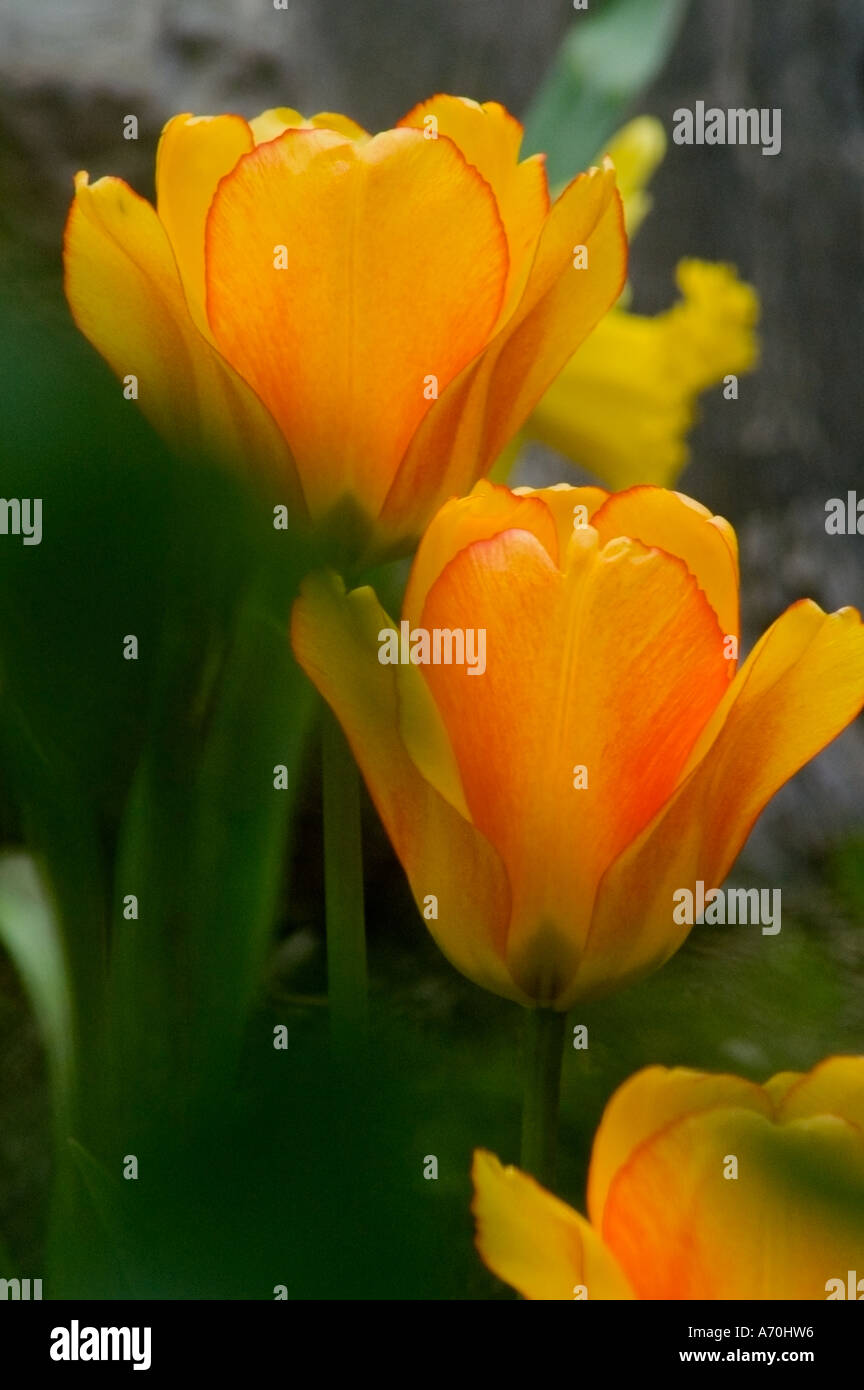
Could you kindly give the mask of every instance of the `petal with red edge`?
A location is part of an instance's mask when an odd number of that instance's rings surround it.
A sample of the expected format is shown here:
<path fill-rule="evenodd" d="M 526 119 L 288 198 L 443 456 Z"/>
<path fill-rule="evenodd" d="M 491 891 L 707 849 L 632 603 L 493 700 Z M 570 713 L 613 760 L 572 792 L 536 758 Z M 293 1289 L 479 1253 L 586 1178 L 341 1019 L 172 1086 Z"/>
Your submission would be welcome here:
<path fill-rule="evenodd" d="M 507 868 L 514 896 L 507 959 L 521 987 L 541 1002 L 553 1004 L 572 982 L 589 925 L 596 885 L 603 872 L 671 794 L 693 744 L 728 683 L 716 617 L 680 560 L 624 540 L 597 551 L 597 535 L 590 527 L 572 532 L 567 572 L 563 575 L 533 533 L 511 530 L 461 549 L 431 586 L 422 613 L 422 628 L 485 631 L 486 670 L 474 679 L 461 665 L 429 665 L 423 670 L 450 737 L 472 819 L 497 850 Z M 574 790 L 574 767 L 586 766 L 589 785 Z"/>
<path fill-rule="evenodd" d="M 590 520 L 604 542 L 619 536 L 628 536 L 650 547 L 658 547 L 683 560 L 716 613 L 722 632 L 737 637 L 739 632 L 739 580 L 737 542 L 733 528 L 721 517 L 713 516 L 707 508 L 683 494 L 647 486 L 636 486 L 624 492 L 612 494 Z M 730 674 L 734 673 L 735 662 L 729 661 Z"/>
<path fill-rule="evenodd" d="M 419 624 L 427 592 L 451 559 L 460 551 L 476 541 L 488 539 L 507 530 L 528 531 L 536 537 L 556 565 L 559 557 L 556 530 L 549 510 L 539 495 L 520 496 L 504 487 L 482 479 L 467 497 L 451 499 L 438 511 L 421 538 L 406 589 L 402 615 L 414 624 Z"/>
<path fill-rule="evenodd" d="M 812 602 L 803 601 L 792 606 L 765 634 L 736 676 L 694 748 L 677 791 L 653 821 L 609 869 L 599 889 L 581 978 L 569 1001 L 639 976 L 663 963 L 681 945 L 690 927 L 673 924 L 673 893 L 703 880 L 707 891 L 722 884 L 760 812 L 780 787 L 854 720 L 864 704 L 864 629 L 856 611 L 848 608 L 828 616 Z"/>
<path fill-rule="evenodd" d="M 432 129 L 453 141 L 492 188 L 506 232 L 510 256 L 508 287 L 501 313 L 502 322 L 508 317 L 524 288 L 536 242 L 550 207 L 544 155 L 535 155 L 520 163 L 519 154 L 524 127 L 497 102 L 480 104 L 470 99 L 446 95 L 438 95 L 418 105 L 399 122 L 399 126 L 429 130 L 428 117 L 434 117 L 436 124 Z"/>
<path fill-rule="evenodd" d="M 130 372 L 138 377 L 140 406 L 156 430 L 178 451 L 205 455 L 264 474 L 279 484 L 286 502 L 299 511 L 303 504 L 290 454 L 274 422 L 256 395 L 200 334 L 191 318 L 167 234 L 153 207 L 117 178 L 104 178 L 89 186 L 85 173 L 76 178 L 76 196 L 67 222 L 64 250 L 66 294 L 77 325 L 121 379 Z"/>
<path fill-rule="evenodd" d="M 617 1173 L 645 1142 L 679 1118 L 717 1107 L 750 1109 L 771 1119 L 772 1106 L 763 1089 L 754 1083 L 732 1075 L 704 1073 L 689 1069 L 652 1066 L 638 1072 L 619 1087 L 607 1105 L 595 1136 L 589 1169 L 588 1210 L 591 1221 L 598 1230 L 602 1229 L 605 1204 L 609 1188 Z"/>
<path fill-rule="evenodd" d="M 617 298 L 626 278 L 627 251 L 620 202 L 611 165 L 577 177 L 552 207 L 541 233 L 528 280 L 517 307 L 483 352 L 454 379 L 422 421 L 395 476 L 378 524 L 389 534 L 393 548 L 422 530 L 429 513 L 453 495 L 463 495 L 487 472 L 567 360 Z M 575 269 L 573 250 L 577 244 L 588 247 L 588 269 Z"/>
<path fill-rule="evenodd" d="M 291 130 L 252 151 L 220 185 L 209 215 L 207 235 L 208 313 L 220 349 L 254 386 L 273 413 L 294 450 L 313 516 L 324 514 L 347 494 L 369 515 L 375 516 L 409 440 L 432 402 L 424 393 L 427 377 L 436 376 L 441 390 L 483 346 L 497 317 L 507 273 L 506 243 L 491 192 L 448 140 L 427 141 L 415 130 L 390 131 L 361 145 L 329 131 Z M 277 246 L 287 247 L 287 266 L 273 268 Z"/>

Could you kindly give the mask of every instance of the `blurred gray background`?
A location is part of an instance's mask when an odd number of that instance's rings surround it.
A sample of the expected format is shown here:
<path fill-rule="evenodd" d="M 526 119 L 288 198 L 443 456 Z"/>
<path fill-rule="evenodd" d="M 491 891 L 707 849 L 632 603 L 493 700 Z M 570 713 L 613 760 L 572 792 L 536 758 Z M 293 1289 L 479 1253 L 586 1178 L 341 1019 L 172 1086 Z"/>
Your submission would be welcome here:
<path fill-rule="evenodd" d="M 763 361 L 759 374 L 742 379 L 739 401 L 726 403 L 718 390 L 704 401 L 702 422 L 693 436 L 693 462 L 679 485 L 736 524 L 741 542 L 747 643 L 792 600 L 806 593 L 828 608 L 864 601 L 864 537 L 828 537 L 824 531 L 825 501 L 863 483 L 861 377 L 864 351 L 864 7 L 859 0 L 693 0 L 665 68 L 628 114 L 649 110 L 671 131 L 673 109 L 694 104 L 782 108 L 782 154 L 770 159 L 753 148 L 672 146 L 654 182 L 655 207 L 632 250 L 634 308 L 654 313 L 672 302 L 674 264 L 684 254 L 732 261 L 758 288 L 763 300 Z M 60 238 L 75 169 L 119 174 L 151 196 L 154 148 L 162 122 L 178 110 L 255 112 L 273 104 L 344 111 L 372 128 L 386 127 L 417 100 L 441 90 L 501 101 L 523 116 L 570 28 L 581 21 L 567 0 L 291 0 L 287 10 L 275 10 L 271 0 L 0 0 L 0 267 L 50 320 L 66 312 L 58 292 Z M 801 872 L 829 840 L 864 823 L 864 742 L 859 724 L 771 805 L 748 849 L 753 864 L 767 874 Z M 122 117 L 130 112 L 139 118 L 139 141 L 122 139 Z M 574 476 L 549 456 L 533 460 L 547 476 Z"/>

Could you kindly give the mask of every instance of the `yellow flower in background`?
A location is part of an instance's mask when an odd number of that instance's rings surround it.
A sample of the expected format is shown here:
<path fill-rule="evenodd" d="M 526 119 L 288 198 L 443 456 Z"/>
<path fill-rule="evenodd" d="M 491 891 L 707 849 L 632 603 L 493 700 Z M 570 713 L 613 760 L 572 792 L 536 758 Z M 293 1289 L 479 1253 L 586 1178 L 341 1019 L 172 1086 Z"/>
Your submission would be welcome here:
<path fill-rule="evenodd" d="M 234 115 L 172 118 L 162 133 L 156 164 L 156 208 L 118 179 L 78 176 L 65 239 L 66 291 L 77 325 L 122 379 L 135 375 L 140 406 L 172 446 L 236 459 L 278 481 L 295 509 L 347 536 L 366 559 L 408 548 L 446 497 L 466 491 L 486 472 L 566 361 L 618 296 L 626 274 L 626 237 L 610 161 L 578 177 L 550 204 L 542 156 L 519 161 L 522 127 L 499 105 L 440 95 L 414 109 L 392 130 L 373 137 L 345 117 L 325 113 L 308 120 L 284 107 L 248 121 Z M 574 248 L 584 247 L 588 268 L 576 268 Z"/>
<path fill-rule="evenodd" d="M 615 166 L 617 185 L 623 202 L 628 239 L 632 239 L 653 206 L 653 199 L 648 190 L 649 183 L 666 154 L 667 139 L 663 123 L 655 117 L 643 116 L 632 119 L 607 144 L 608 156 Z"/>
<path fill-rule="evenodd" d="M 759 300 L 753 288 L 740 280 L 733 266 L 692 259 L 680 261 L 675 276 L 682 299 L 669 309 L 654 316 L 635 315 L 619 304 L 569 361 L 531 415 L 524 433 L 561 452 L 615 490 L 643 483 L 671 486 L 689 461 L 687 435 L 697 419 L 698 396 L 705 391 L 756 367 Z M 660 121 L 642 116 L 623 128 L 609 146 L 624 204 L 628 235 L 632 237 L 652 205 L 644 188 L 665 153 L 666 138 Z"/>
<path fill-rule="evenodd" d="M 621 1086 L 608 1103 L 595 1138 L 588 1176 L 588 1220 L 515 1167 L 504 1167 L 492 1153 L 476 1151 L 473 1168 L 478 1250 L 491 1270 L 530 1300 L 616 1299 L 669 1300 L 813 1300 L 864 1296 L 864 1057 L 833 1057 L 806 1074 L 782 1073 L 761 1086 L 736 1077 L 654 1066 L 641 1071 Z M 857 1292 L 849 1290 L 849 1270 L 862 1278 Z"/>
<path fill-rule="evenodd" d="M 675 481 L 689 460 L 687 436 L 697 418 L 697 396 L 729 375 L 751 370 L 756 359 L 755 327 L 759 306 L 754 290 L 739 280 L 733 267 L 687 259 L 679 263 L 676 279 L 683 298 L 671 308 L 651 318 L 617 309 L 605 317 L 590 338 L 564 368 L 532 414 L 526 433 L 569 457 L 616 489 L 647 482 L 667 486 Z"/>
<path fill-rule="evenodd" d="M 763 636 L 737 674 L 738 592 L 737 550 L 733 528 L 686 496 L 649 487 L 607 496 L 601 489 L 560 487 L 514 493 L 484 481 L 466 498 L 447 503 L 432 521 L 415 556 L 398 631 L 368 587 L 347 593 L 333 574 L 310 576 L 293 613 L 295 655 L 342 724 L 428 927 L 450 962 L 476 983 L 524 1004 L 566 1010 L 577 1000 L 609 991 L 658 967 L 680 947 L 690 929 L 673 921 L 673 895 L 680 887 L 720 887 L 761 810 L 782 784 L 852 721 L 864 703 L 864 629 L 855 609 L 827 615 L 811 601 L 796 602 Z M 436 665 L 434 634 L 448 636 Z"/>

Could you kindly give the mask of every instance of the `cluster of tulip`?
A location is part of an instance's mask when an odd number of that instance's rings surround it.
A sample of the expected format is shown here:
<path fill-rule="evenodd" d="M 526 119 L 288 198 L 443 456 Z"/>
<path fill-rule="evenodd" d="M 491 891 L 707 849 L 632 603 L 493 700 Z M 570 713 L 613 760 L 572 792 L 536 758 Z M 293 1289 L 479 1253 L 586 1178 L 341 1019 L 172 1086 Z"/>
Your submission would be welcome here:
<path fill-rule="evenodd" d="M 400 631 L 369 586 L 349 589 L 332 569 L 310 573 L 293 610 L 294 654 L 340 723 L 429 929 L 452 964 L 475 983 L 524 1006 L 533 1024 L 522 1165 L 551 1183 L 563 1018 L 573 1003 L 614 990 L 662 966 L 687 937 L 671 910 L 677 884 L 721 885 L 758 815 L 776 790 L 855 718 L 864 703 L 864 628 L 852 608 L 829 615 L 805 599 L 778 618 L 738 669 L 738 547 L 730 525 L 667 485 L 682 468 L 697 393 L 755 362 L 755 295 L 726 267 L 687 262 L 678 270 L 684 301 L 654 320 L 614 307 L 626 283 L 627 241 L 645 210 L 644 185 L 663 148 L 654 122 L 634 121 L 599 163 L 550 200 L 542 157 L 519 160 L 521 127 L 501 106 L 442 96 L 416 107 L 393 130 L 373 137 L 342 116 L 270 110 L 256 119 L 175 117 L 163 131 L 156 168 L 156 209 L 118 180 L 79 177 L 66 235 L 66 291 L 78 325 L 120 377 L 135 366 L 142 409 L 173 446 L 241 459 L 321 535 L 338 536 L 351 572 L 417 548 L 402 605 L 402 631 L 483 631 L 485 664 L 380 661 L 381 640 Z M 861 1262 L 861 1228 L 814 1198 L 789 1207 L 787 1159 L 863 1173 L 864 1059 L 841 1059 L 758 1086 L 736 1078 L 648 1068 L 613 1097 L 596 1138 L 589 1182 L 590 1223 L 524 1174 L 479 1151 L 474 1162 L 479 1249 L 490 1267 L 528 1298 L 824 1297 L 825 1282 Z M 521 430 L 573 454 L 608 486 L 514 489 L 484 480 Z"/>

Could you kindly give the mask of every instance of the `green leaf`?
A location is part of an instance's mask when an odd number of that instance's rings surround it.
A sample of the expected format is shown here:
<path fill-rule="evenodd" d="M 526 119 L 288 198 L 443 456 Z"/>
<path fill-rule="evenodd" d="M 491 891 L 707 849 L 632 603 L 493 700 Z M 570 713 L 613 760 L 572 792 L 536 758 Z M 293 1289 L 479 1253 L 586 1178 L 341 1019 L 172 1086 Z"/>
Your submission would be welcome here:
<path fill-rule="evenodd" d="M 672 48 L 685 14 L 688 0 L 611 0 L 600 10 L 591 9 L 577 16 L 525 119 L 524 153 L 546 152 L 549 180 L 552 188 L 571 178 L 602 152 L 602 146 L 622 123 L 628 108 L 660 72 Z"/>
<path fill-rule="evenodd" d="M 291 654 L 287 622 L 292 575 L 284 561 L 276 567 L 264 566 L 232 613 L 228 628 L 200 652 L 199 680 L 193 683 L 167 647 L 156 724 L 135 778 L 121 830 L 115 885 L 109 1011 L 109 1064 L 115 1078 L 108 1109 L 117 1125 L 135 1134 L 157 1117 L 141 1115 L 135 1092 L 139 1086 L 169 1114 L 195 1096 L 199 1101 L 233 1074 L 278 922 L 286 849 L 315 694 Z M 138 919 L 124 918 L 123 900 L 130 893 L 138 898 Z M 286 767 L 285 787 L 273 785 L 276 766 Z"/>
<path fill-rule="evenodd" d="M 46 1048 L 55 1083 L 66 1086 L 69 1066 L 70 1009 L 63 950 L 53 911 L 34 863 L 29 856 L 18 852 L 0 855 L 0 936 L 29 996 Z"/>
<path fill-rule="evenodd" d="M 13 1258 L 10 1250 L 0 1233 L 0 1269 L 6 1272 L 5 1277 L 11 1277 L 10 1272 L 16 1267 L 16 1263 Z"/>
<path fill-rule="evenodd" d="M 837 847 L 829 856 L 826 868 L 828 880 L 838 899 L 846 911 L 858 922 L 864 921 L 864 837 L 856 835 Z"/>
<path fill-rule="evenodd" d="M 58 1158 L 66 1180 L 73 1175 L 77 1182 L 63 1191 L 62 1221 L 54 1226 L 55 1253 L 60 1255 L 59 1265 L 51 1269 L 59 1288 L 77 1289 L 83 1287 L 95 1296 L 135 1297 L 135 1245 L 133 1225 L 129 1218 L 130 1188 L 136 1187 L 112 1177 L 102 1162 L 78 1140 L 70 1136 Z M 68 1284 L 68 1267 L 64 1268 L 65 1262 L 71 1259 L 73 1268 L 76 1257 L 83 1249 L 86 1253 L 82 1266 L 76 1270 Z M 87 1239 L 81 1240 L 81 1229 L 87 1230 Z M 55 1205 L 55 1223 L 60 1213 Z"/>
<path fill-rule="evenodd" d="M 111 1177 L 102 1163 L 79 1141 L 71 1137 L 68 1140 L 68 1152 L 92 1207 L 106 1234 L 116 1241 L 124 1230 L 125 1224 L 123 1209 L 121 1182 Z"/>

